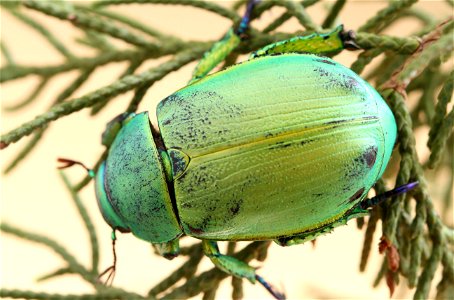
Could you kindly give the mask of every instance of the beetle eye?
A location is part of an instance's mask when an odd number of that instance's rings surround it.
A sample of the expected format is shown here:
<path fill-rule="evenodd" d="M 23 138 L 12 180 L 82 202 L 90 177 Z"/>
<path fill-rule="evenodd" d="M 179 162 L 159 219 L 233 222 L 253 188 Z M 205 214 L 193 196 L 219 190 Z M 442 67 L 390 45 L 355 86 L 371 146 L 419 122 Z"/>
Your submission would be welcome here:
<path fill-rule="evenodd" d="M 95 186 L 96 196 L 98 203 L 98 205 L 104 219 L 113 229 L 118 230 L 123 233 L 129 232 L 131 231 L 128 227 L 123 221 L 112 206 L 107 193 L 104 186 L 105 162 L 103 162 L 100 167 L 96 175 Z"/>

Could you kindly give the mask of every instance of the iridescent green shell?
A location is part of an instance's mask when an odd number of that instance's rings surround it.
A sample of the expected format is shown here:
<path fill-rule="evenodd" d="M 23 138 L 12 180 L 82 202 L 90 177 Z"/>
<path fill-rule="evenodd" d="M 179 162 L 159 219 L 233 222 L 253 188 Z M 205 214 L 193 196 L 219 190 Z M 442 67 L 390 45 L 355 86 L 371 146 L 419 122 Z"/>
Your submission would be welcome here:
<path fill-rule="evenodd" d="M 96 183 L 98 200 L 105 220 L 115 229 L 130 231 L 139 238 L 155 243 L 161 243 L 170 241 L 183 234 L 174 212 L 163 165 L 153 137 L 149 120 L 147 113 L 142 113 L 129 118 L 119 131 L 111 145 L 107 159 L 98 172 Z"/>
<path fill-rule="evenodd" d="M 352 71 L 328 58 L 311 55 L 285 54 L 286 55 L 258 57 L 207 77 L 180 90 L 163 100 L 158 106 L 157 114 L 161 135 L 174 169 L 173 184 L 179 221 L 185 233 L 198 238 L 218 240 L 253 240 L 270 239 L 292 235 L 321 227 L 341 219 L 361 200 L 384 171 L 390 157 L 396 137 L 396 125 L 392 113 L 381 97 L 371 86 Z"/>

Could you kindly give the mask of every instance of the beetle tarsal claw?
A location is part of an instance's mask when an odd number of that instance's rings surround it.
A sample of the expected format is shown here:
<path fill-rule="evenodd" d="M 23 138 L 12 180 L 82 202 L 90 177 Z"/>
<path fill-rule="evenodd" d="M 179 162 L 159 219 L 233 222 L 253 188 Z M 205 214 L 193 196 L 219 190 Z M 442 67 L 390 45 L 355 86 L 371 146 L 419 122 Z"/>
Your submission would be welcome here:
<path fill-rule="evenodd" d="M 256 5 L 261 1 L 259 0 L 248 0 L 246 11 L 238 27 L 235 32 L 241 38 L 246 40 L 247 36 L 244 32 L 248 29 L 251 18 L 252 11 Z"/>
<path fill-rule="evenodd" d="M 266 289 L 275 299 L 286 299 L 286 295 L 285 294 L 280 292 L 277 290 L 262 277 L 256 274 L 255 277 L 258 282 Z"/>
<path fill-rule="evenodd" d="M 116 237 L 115 230 L 113 230 L 112 233 L 112 242 L 113 260 L 113 264 L 101 273 L 98 276 L 97 280 L 101 283 L 101 278 L 107 274 L 108 274 L 106 281 L 105 280 L 104 285 L 109 286 L 111 286 L 115 277 L 116 271 L 116 250 L 115 246 L 116 242 Z"/>
<path fill-rule="evenodd" d="M 112 286 L 116 271 L 116 267 L 117 266 L 113 265 L 109 267 L 101 273 L 100 274 L 97 279 L 99 283 L 102 283 L 107 286 Z M 107 279 L 104 281 L 106 282 L 102 282 L 101 278 L 106 275 L 107 274 L 108 274 Z"/>

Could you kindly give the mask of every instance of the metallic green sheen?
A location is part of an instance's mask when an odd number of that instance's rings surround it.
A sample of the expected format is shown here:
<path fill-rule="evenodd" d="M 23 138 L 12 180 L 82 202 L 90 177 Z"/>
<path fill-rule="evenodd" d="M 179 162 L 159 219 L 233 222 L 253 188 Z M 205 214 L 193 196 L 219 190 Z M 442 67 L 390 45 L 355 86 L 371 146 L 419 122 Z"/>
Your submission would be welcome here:
<path fill-rule="evenodd" d="M 95 190 L 97 201 L 104 219 L 112 228 L 118 229 L 121 231 L 128 231 L 127 227 L 119 217 L 112 206 L 105 191 L 105 185 L 104 187 L 105 182 L 104 178 L 105 174 L 105 161 L 100 166 L 96 175 L 95 186 Z"/>
<path fill-rule="evenodd" d="M 345 49 L 343 38 L 341 37 L 343 30 L 343 25 L 339 25 L 333 31 L 323 34 L 315 33 L 305 36 L 298 36 L 290 39 L 277 42 L 266 46 L 251 54 L 251 58 L 255 58 L 261 56 L 266 56 L 285 53 L 306 53 L 321 54 L 325 56 L 334 55 Z"/>
<path fill-rule="evenodd" d="M 347 218 L 350 211 L 360 202 L 383 172 L 389 160 L 396 137 L 396 125 L 392 113 L 381 97 L 370 85 L 349 69 L 328 58 L 313 55 L 285 54 L 284 55 L 259 57 L 206 77 L 178 91 L 158 104 L 157 115 L 162 138 L 168 151 L 178 150 L 189 158 L 186 169 L 180 171 L 173 183 L 179 219 L 185 233 L 198 238 L 216 240 L 256 240 L 286 237 L 312 231 Z"/>
<path fill-rule="evenodd" d="M 161 243 L 171 241 L 182 234 L 179 224 L 173 209 L 161 161 L 152 134 L 147 112 L 133 116 L 119 131 L 109 151 L 106 162 L 105 179 L 105 192 L 118 216 L 133 234 L 142 239 L 155 243 Z"/>

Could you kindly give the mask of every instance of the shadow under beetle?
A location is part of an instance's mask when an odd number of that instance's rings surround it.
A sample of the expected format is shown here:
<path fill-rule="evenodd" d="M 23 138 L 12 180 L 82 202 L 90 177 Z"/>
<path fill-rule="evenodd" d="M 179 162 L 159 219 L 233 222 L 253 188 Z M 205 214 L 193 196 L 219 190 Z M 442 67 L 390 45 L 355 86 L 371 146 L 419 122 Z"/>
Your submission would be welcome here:
<path fill-rule="evenodd" d="M 277 298 L 283 298 L 246 263 L 220 253 L 215 241 L 273 240 L 281 246 L 299 244 L 313 239 L 354 218 L 367 215 L 370 207 L 390 196 L 405 192 L 414 187 L 416 183 L 409 184 L 370 199 L 365 199 L 369 191 L 386 169 L 396 138 L 396 124 L 393 114 L 380 95 L 353 71 L 322 55 L 330 55 L 355 46 L 351 32 L 345 33 L 340 26 L 330 33 L 298 37 L 270 45 L 254 53 L 249 60 L 200 79 L 211 67 L 199 67 L 200 76 L 194 76 L 192 83 L 161 101 L 157 108 L 158 131 L 150 123 L 147 113 L 121 115 L 109 123 L 102 142 L 109 147 L 108 155 L 96 174 L 96 194 L 103 217 L 112 228 L 121 232 L 131 232 L 138 237 L 153 244 L 162 256 L 170 259 L 178 255 L 180 237 L 185 234 L 202 240 L 204 252 L 218 268 L 232 275 L 260 282 Z M 231 32 L 206 55 L 200 65 L 214 66 L 223 58 L 210 62 L 216 55 L 216 46 L 220 49 L 232 39 L 239 39 L 239 32 Z"/>

